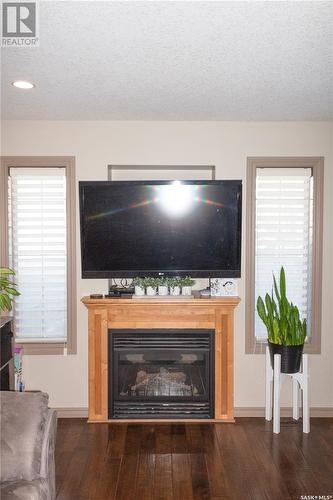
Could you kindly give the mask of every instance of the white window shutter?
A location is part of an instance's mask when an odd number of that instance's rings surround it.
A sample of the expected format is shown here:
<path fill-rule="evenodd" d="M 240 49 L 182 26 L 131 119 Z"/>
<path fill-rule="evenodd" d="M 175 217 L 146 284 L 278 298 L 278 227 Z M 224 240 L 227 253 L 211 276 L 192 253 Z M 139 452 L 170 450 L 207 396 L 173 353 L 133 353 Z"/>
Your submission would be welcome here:
<path fill-rule="evenodd" d="M 21 294 L 15 301 L 15 333 L 17 341 L 42 342 L 65 342 L 67 338 L 67 309 L 66 218 L 66 175 L 65 168 L 22 168 L 14 167 L 10 169 L 9 186 L 9 206 L 10 262 L 16 273 L 15 279 Z"/>
<path fill-rule="evenodd" d="M 311 168 L 258 168 L 256 179 L 256 233 L 255 266 L 256 270 L 255 283 L 255 301 L 260 294 L 264 300 L 266 292 L 271 293 L 273 280 L 272 273 L 273 271 L 278 281 L 281 265 L 285 268 L 287 280 L 287 293 L 289 300 L 299 307 L 301 318 L 307 318 L 308 334 L 310 338 L 311 314 L 312 253 L 313 207 L 313 191 L 312 172 Z M 255 329 L 256 339 L 260 341 L 267 338 L 266 328 L 256 312 Z"/>

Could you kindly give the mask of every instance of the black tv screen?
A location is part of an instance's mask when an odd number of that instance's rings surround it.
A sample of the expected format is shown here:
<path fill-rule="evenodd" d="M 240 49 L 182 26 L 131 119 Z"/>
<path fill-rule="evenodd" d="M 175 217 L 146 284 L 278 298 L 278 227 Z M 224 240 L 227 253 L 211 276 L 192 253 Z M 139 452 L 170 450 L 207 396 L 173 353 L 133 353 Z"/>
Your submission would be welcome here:
<path fill-rule="evenodd" d="M 137 276 L 180 275 L 190 275 L 194 277 L 240 277 L 241 263 L 241 181 L 226 181 L 136 181 L 80 182 L 81 249 L 82 253 L 82 278 L 124 278 Z"/>

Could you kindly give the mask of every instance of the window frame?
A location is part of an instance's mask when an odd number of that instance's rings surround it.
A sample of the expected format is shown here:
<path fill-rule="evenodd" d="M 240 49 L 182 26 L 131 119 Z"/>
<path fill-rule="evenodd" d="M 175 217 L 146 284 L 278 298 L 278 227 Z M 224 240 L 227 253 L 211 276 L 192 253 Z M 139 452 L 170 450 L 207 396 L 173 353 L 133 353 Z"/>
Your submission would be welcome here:
<path fill-rule="evenodd" d="M 77 308 L 76 263 L 76 198 L 75 175 L 75 157 L 71 156 L 66 157 L 60 156 L 1 156 L 0 184 L 1 212 L 4 214 L 0 221 L 0 252 L 1 262 L 8 266 L 9 252 L 8 229 L 8 180 L 10 168 L 58 167 L 65 168 L 66 176 L 66 188 L 67 244 L 67 342 L 18 342 L 17 345 L 22 346 L 26 355 L 35 354 L 39 355 L 44 354 L 77 354 Z"/>
<path fill-rule="evenodd" d="M 246 196 L 246 271 L 245 294 L 246 300 L 245 323 L 245 354 L 264 354 L 267 343 L 258 341 L 255 337 L 255 305 L 256 301 L 255 292 L 255 250 L 256 236 L 255 232 L 256 226 L 256 180 L 257 168 L 311 168 L 313 179 L 313 241 L 312 264 L 312 292 L 311 296 L 312 308 L 311 338 L 305 345 L 304 352 L 312 354 L 321 354 L 321 326 L 322 304 L 322 269 L 323 239 L 323 205 L 324 171 L 324 157 L 247 157 Z"/>

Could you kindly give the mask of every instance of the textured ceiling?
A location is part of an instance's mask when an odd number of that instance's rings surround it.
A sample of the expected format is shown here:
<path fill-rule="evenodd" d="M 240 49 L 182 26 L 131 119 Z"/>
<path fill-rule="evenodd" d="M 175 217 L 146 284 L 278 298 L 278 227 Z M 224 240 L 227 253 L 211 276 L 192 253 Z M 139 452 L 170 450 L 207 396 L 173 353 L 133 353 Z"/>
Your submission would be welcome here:
<path fill-rule="evenodd" d="M 11 119 L 174 120 L 328 120 L 333 118 L 333 2 L 316 1 L 312 2 L 237 2 L 160 2 L 40 1 L 40 48 L 2 48 L 2 106 L 3 118 Z M 31 91 L 20 91 L 11 86 L 11 81 L 25 79 L 36 83 L 36 88 Z"/>

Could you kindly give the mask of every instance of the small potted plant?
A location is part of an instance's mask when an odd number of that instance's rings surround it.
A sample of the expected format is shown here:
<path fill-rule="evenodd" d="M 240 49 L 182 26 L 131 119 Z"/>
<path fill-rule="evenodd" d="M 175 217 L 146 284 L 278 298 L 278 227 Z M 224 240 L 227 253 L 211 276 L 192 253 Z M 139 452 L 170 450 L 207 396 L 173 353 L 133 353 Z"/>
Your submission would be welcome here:
<path fill-rule="evenodd" d="M 196 281 L 189 276 L 180 279 L 181 283 L 182 295 L 191 296 L 192 292 L 192 286 L 196 283 L 194 282 Z"/>
<path fill-rule="evenodd" d="M 281 373 L 296 373 L 300 370 L 300 365 L 304 344 L 307 333 L 307 327 L 306 320 L 300 318 L 298 307 L 288 300 L 286 294 L 286 280 L 284 268 L 282 267 L 280 273 L 279 288 L 273 273 L 273 289 L 270 296 L 267 292 L 264 300 L 259 296 L 257 302 L 257 309 L 259 316 L 266 326 L 268 335 L 268 342 L 270 353 L 272 368 L 274 365 L 274 354 L 281 354 Z"/>
<path fill-rule="evenodd" d="M 161 278 L 157 278 L 156 281 L 158 288 L 158 295 L 161 296 L 167 296 L 168 294 L 168 285 L 167 278 L 163 277 L 159 277 Z"/>
<path fill-rule="evenodd" d="M 157 285 L 156 278 L 152 277 L 147 277 L 145 278 L 144 279 L 144 285 L 146 289 L 146 292 L 147 296 L 155 296 L 157 292 Z"/>
<path fill-rule="evenodd" d="M 176 296 L 180 295 L 181 285 L 181 279 L 178 277 L 171 277 L 169 278 L 168 279 L 168 285 L 170 289 L 170 295 L 175 296 Z"/>
<path fill-rule="evenodd" d="M 141 296 L 145 295 L 145 287 L 144 278 L 139 277 L 135 277 L 132 282 L 132 284 L 134 287 L 136 296 Z"/>
<path fill-rule="evenodd" d="M 10 278 L 16 274 L 12 269 L 5 267 L 2 268 L 0 268 L 0 311 L 11 311 L 13 302 L 15 296 L 19 296 L 20 294 L 16 288 L 17 285 Z"/>

